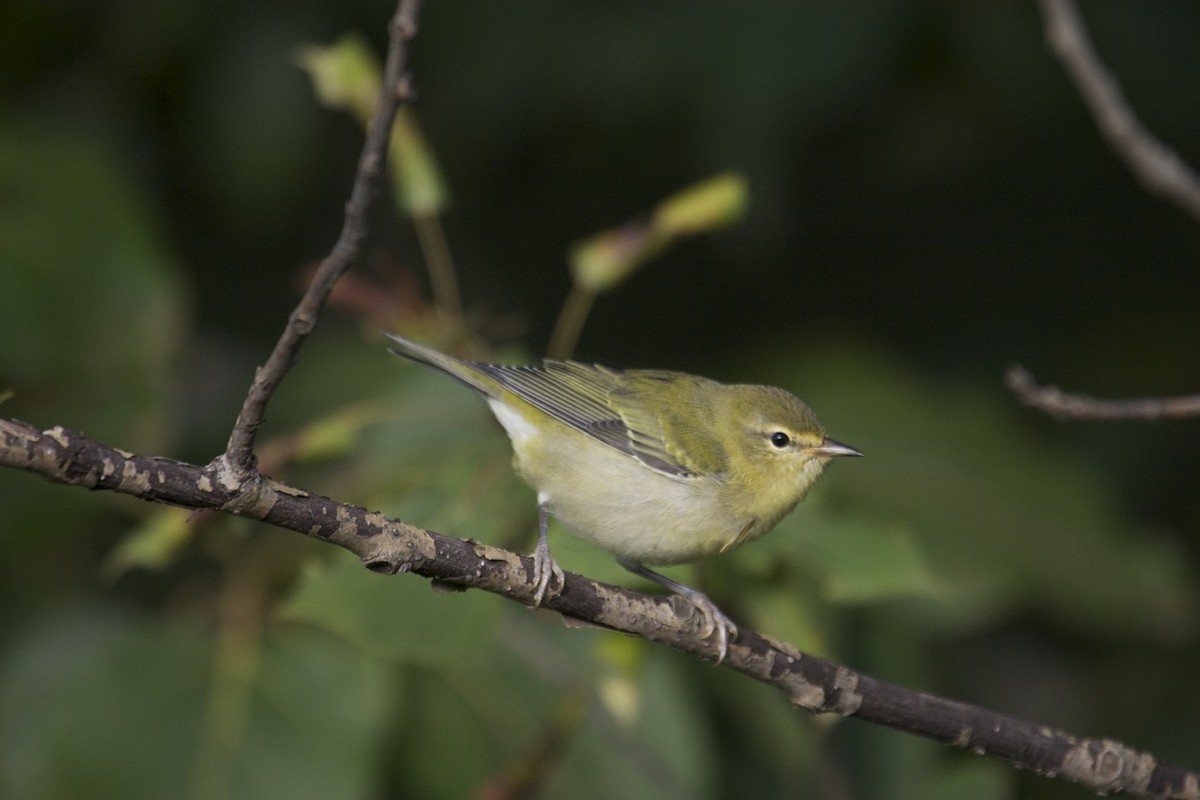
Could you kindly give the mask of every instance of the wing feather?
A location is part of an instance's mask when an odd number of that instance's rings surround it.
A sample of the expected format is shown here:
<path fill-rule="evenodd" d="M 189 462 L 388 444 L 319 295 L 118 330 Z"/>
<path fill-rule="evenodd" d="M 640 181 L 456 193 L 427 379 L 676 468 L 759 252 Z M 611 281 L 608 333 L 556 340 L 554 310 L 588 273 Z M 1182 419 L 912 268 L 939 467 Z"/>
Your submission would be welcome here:
<path fill-rule="evenodd" d="M 619 402 L 620 396 L 628 394 L 624 372 L 596 365 L 588 365 L 575 362 L 546 361 L 543 366 L 509 366 L 485 364 L 474 365 L 495 380 L 506 390 L 563 423 L 621 452 L 636 458 L 649 468 L 673 477 L 693 477 L 698 474 L 694 467 L 675 455 L 666 444 L 661 421 L 654 411 L 637 403 Z"/>

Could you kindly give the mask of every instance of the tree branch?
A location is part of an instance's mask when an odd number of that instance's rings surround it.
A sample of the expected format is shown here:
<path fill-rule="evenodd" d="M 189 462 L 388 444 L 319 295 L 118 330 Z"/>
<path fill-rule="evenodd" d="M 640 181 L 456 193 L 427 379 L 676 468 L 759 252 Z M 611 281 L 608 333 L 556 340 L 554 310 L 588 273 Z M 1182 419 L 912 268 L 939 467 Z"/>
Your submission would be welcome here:
<path fill-rule="evenodd" d="M 1010 366 L 1005 375 L 1005 385 L 1024 405 L 1041 410 L 1061 420 L 1075 419 L 1084 420 L 1152 420 L 1200 416 L 1200 395 L 1139 398 L 1120 400 L 1101 399 L 1082 394 L 1064 392 L 1056 386 L 1039 385 L 1032 374 L 1022 366 L 1014 364 Z"/>
<path fill-rule="evenodd" d="M 296 359 L 300 348 L 315 326 L 334 283 L 358 258 L 361 245 L 367 234 L 367 212 L 377 192 L 384 169 L 390 132 L 398 106 L 412 97 L 412 86 L 407 70 L 408 43 L 416 36 L 420 0 L 401 0 L 389 26 L 390 40 L 379 101 L 368 129 L 340 234 L 330 253 L 321 263 L 300 302 L 290 316 L 284 331 L 264 365 L 258 369 L 231 434 L 222 462 L 229 475 L 226 479 L 239 483 L 255 478 L 253 445 L 256 433 L 263 420 L 267 403 Z"/>
<path fill-rule="evenodd" d="M 419 0 L 401 0 L 390 26 L 391 37 L 380 101 L 361 155 L 341 234 L 294 312 L 267 362 L 258 370 L 223 455 L 204 466 L 119 451 L 59 426 L 42 432 L 23 422 L 0 419 L 0 465 L 30 472 L 61 483 L 121 493 L 152 502 L 237 514 L 313 537 L 354 552 L 368 569 L 385 574 L 412 572 L 438 582 L 479 589 L 530 605 L 534 595 L 532 559 L 469 540 L 454 539 L 264 478 L 256 469 L 253 446 L 267 403 L 315 325 L 334 281 L 355 261 L 366 232 L 366 212 L 380 181 L 390 125 L 398 104 L 410 96 L 406 47 L 416 33 Z M 954 701 L 888 684 L 742 627 L 723 665 L 783 691 L 792 703 L 810 712 L 849 715 L 977 753 L 995 756 L 1043 775 L 1061 777 L 1103 793 L 1122 792 L 1135 797 L 1200 800 L 1200 776 L 1108 739 L 1085 739 Z M 568 573 L 562 592 L 543 604 L 566 617 L 628 633 L 715 661 L 716 643 L 702 636 L 703 620 L 683 597 L 651 597 Z"/>
<path fill-rule="evenodd" d="M 218 463 L 201 466 L 118 451 L 59 426 L 43 432 L 18 421 L 0 420 L 0 465 L 28 471 L 58 482 L 130 495 L 148 501 L 246 516 L 337 545 L 357 555 L 369 570 L 386 574 L 410 572 L 444 583 L 479 589 L 528 605 L 533 602 L 533 559 L 473 541 L 451 538 L 267 479 L 255 482 L 253 491 L 224 485 Z M 970 705 L 888 684 L 742 627 L 723 665 L 783 691 L 792 703 L 812 713 L 836 713 L 891 727 L 976 753 L 994 756 L 1047 777 L 1060 777 L 1104 794 L 1121 792 L 1133 797 L 1200 800 L 1200 773 L 1160 763 L 1152 756 L 1110 739 L 1082 738 Z M 566 617 L 636 635 L 715 662 L 715 643 L 701 634 L 703 623 L 690 604 L 678 597 L 652 597 L 568 573 L 562 594 L 546 600 L 544 606 Z"/>
<path fill-rule="evenodd" d="M 1122 94 L 1115 78 L 1099 59 L 1092 47 L 1077 8 L 1072 0 L 1039 0 L 1047 41 L 1053 53 L 1060 59 L 1092 114 L 1101 132 L 1118 155 L 1124 159 L 1146 189 L 1166 197 L 1200 221 L 1200 177 L 1170 148 L 1155 137 L 1138 119 Z"/>

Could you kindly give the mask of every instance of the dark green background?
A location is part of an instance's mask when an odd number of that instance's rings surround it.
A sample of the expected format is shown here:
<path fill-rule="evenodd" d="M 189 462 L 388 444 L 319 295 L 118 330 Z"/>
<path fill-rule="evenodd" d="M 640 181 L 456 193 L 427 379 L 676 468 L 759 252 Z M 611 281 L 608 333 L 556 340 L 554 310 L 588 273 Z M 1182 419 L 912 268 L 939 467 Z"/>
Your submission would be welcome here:
<path fill-rule="evenodd" d="M 1200 769 L 1198 422 L 1059 424 L 1019 407 L 1000 386 L 1005 366 L 1020 361 L 1043 380 L 1106 397 L 1194 393 L 1200 380 L 1200 222 L 1146 191 L 1107 146 L 1044 40 L 1035 4 L 1010 2 L 506 3 L 431 1 L 412 53 L 420 122 L 454 197 L 444 221 L 473 323 L 486 339 L 541 353 L 570 280 L 564 259 L 571 242 L 636 216 L 679 188 L 729 168 L 747 177 L 752 202 L 739 226 L 676 246 L 596 304 L 577 353 L 602 363 L 687 369 L 723 379 L 779 383 L 810 401 L 835 436 L 869 453 L 865 461 L 839 464 L 776 535 L 702 571 L 700 580 L 736 618 L 889 680 L 939 692 L 1085 735 L 1110 736 Z M 104 571 L 124 535 L 166 520 L 155 508 L 0 473 L 0 793 L 10 796 L 270 796 L 291 777 L 290 796 L 462 796 L 527 757 L 544 735 L 561 745 L 546 771 L 547 796 L 731 796 L 736 792 L 830 797 L 1083 797 L 1086 793 L 851 721 L 830 727 L 788 710 L 782 697 L 723 672 L 604 633 L 573 631 L 484 595 L 432 595 L 414 578 L 379 579 L 290 534 L 226 521 L 199 521 L 162 568 Z M 16 392 L 0 411 L 45 427 L 61 423 L 123 447 L 204 462 L 221 450 L 247 383 L 297 299 L 302 274 L 335 240 L 362 136 L 352 119 L 319 106 L 293 58 L 296 47 L 359 30 L 382 52 L 386 3 L 129 3 L 7 2 L 0 10 L 0 388 Z M 505 443 L 481 405 L 456 386 L 393 364 L 366 323 L 332 310 L 272 406 L 264 438 L 303 446 L 277 477 L 458 535 L 528 548 L 532 500 L 507 472 Z M 1200 165 L 1200 7 L 1194 1 L 1086 3 L 1094 42 L 1144 122 L 1191 163 Z M 262 599 L 239 725 L 211 716 L 214 652 L 219 665 L 227 600 L 247 585 Z M 388 285 L 425 279 L 415 235 L 383 196 L 361 274 Z M 559 536 L 564 567 L 635 586 L 602 556 Z M 638 723 L 622 722 L 611 697 L 617 685 L 643 699 Z M 233 732 L 210 762 L 199 756 L 202 725 Z"/>

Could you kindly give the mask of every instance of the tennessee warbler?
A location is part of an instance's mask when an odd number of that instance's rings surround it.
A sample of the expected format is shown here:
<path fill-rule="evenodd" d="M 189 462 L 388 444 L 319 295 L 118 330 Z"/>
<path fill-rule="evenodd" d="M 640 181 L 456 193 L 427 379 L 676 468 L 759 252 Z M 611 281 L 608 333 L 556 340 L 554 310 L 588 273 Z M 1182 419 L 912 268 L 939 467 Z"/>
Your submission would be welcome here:
<path fill-rule="evenodd" d="M 684 373 L 654 370 L 620 370 L 574 362 L 546 360 L 541 366 L 504 366 L 464 361 L 390 334 L 395 354 L 449 374 L 482 394 L 512 441 L 515 469 L 538 492 L 539 536 L 534 557 L 535 606 L 540 605 L 553 579 L 561 592 L 565 575 L 549 551 L 547 513 L 554 515 L 576 535 L 615 555 L 620 565 L 687 598 L 702 616 L 705 636 L 717 635 L 718 663 L 725 658 L 729 639 L 737 634 L 736 626 L 702 593 L 644 567 L 691 562 L 732 550 L 767 533 L 802 500 L 833 456 L 862 456 L 858 450 L 828 439 L 811 409 L 783 389 L 751 385 L 728 385 Z"/>

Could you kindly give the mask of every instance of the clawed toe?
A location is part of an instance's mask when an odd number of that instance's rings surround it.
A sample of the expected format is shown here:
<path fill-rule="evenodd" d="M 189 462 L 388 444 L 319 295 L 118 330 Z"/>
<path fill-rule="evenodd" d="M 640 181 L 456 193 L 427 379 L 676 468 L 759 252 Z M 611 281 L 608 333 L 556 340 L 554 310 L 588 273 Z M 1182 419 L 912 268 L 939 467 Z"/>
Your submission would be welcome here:
<path fill-rule="evenodd" d="M 543 552 L 539 550 L 533 554 L 534 567 L 532 576 L 535 589 L 533 604 L 534 608 L 540 607 L 548 592 L 551 588 L 552 583 L 557 584 L 550 593 L 550 598 L 558 595 L 565 585 L 565 573 L 548 552 Z"/>
<path fill-rule="evenodd" d="M 707 639 L 715 634 L 718 652 L 716 664 L 720 665 L 726 657 L 728 652 L 728 642 L 737 638 L 738 630 L 735 624 L 710 600 L 704 595 L 693 590 L 694 594 L 683 595 L 702 617 L 703 621 L 702 636 Z"/>
<path fill-rule="evenodd" d="M 689 602 L 701 616 L 703 621 L 702 636 L 706 639 L 716 634 L 718 654 L 716 665 L 721 664 L 727 656 L 729 640 L 736 639 L 738 631 L 736 626 L 704 593 L 675 581 L 632 560 L 618 556 L 617 560 L 625 569 L 655 582 L 671 590 Z"/>
<path fill-rule="evenodd" d="M 533 562 L 533 573 L 532 577 L 535 588 L 532 608 L 540 607 L 554 580 L 558 586 L 551 592 L 550 597 L 558 596 L 565 587 L 565 574 L 550 552 L 548 538 L 548 518 L 547 509 L 543 498 L 539 497 L 538 513 L 539 519 L 539 530 L 538 543 L 532 556 Z"/>

